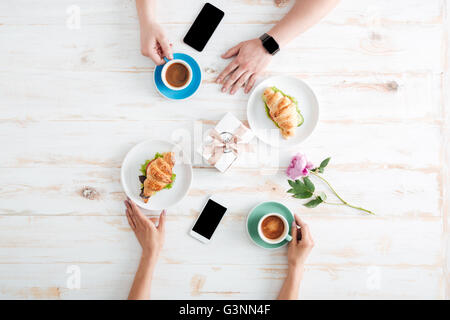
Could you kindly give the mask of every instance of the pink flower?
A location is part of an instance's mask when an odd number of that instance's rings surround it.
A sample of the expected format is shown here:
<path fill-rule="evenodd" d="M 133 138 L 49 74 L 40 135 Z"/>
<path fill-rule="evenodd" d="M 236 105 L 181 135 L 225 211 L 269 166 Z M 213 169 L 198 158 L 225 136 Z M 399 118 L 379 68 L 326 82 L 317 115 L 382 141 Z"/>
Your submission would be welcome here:
<path fill-rule="evenodd" d="M 313 168 L 314 167 L 312 163 L 308 161 L 305 155 L 298 153 L 293 157 L 289 166 L 286 172 L 288 176 L 290 179 L 295 180 L 301 177 L 307 176 L 309 174 L 309 170 Z"/>

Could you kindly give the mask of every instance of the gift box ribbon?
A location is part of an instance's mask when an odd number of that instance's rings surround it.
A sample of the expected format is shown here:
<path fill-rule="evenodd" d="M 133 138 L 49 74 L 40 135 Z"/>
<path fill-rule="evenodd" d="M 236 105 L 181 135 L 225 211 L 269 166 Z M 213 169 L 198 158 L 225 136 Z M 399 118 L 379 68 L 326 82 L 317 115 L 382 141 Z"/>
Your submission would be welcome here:
<path fill-rule="evenodd" d="M 225 152 L 226 153 L 231 152 L 237 156 L 242 152 L 248 152 L 252 150 L 250 143 L 242 143 L 242 137 L 248 130 L 245 126 L 241 124 L 233 133 L 228 133 L 232 136 L 227 139 L 220 133 L 217 130 L 213 129 L 210 130 L 209 135 L 212 139 L 210 143 L 204 147 L 204 154 L 211 154 L 211 156 L 208 160 L 209 164 L 214 166 L 219 160 Z"/>

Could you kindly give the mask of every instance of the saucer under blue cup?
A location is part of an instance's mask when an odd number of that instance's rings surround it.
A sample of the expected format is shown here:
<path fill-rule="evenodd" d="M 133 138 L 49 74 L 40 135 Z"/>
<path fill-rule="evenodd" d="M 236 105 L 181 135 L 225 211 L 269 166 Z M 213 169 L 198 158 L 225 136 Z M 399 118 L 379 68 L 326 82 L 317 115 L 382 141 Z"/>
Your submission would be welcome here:
<path fill-rule="evenodd" d="M 274 249 L 279 248 L 283 246 L 289 242 L 286 239 L 281 242 L 276 244 L 270 244 L 261 239 L 258 232 L 258 224 L 260 219 L 265 215 L 269 213 L 277 213 L 285 217 L 288 223 L 289 227 L 289 234 L 291 234 L 291 225 L 294 220 L 293 215 L 289 209 L 281 203 L 275 202 L 263 202 L 252 209 L 248 215 L 246 225 L 247 230 L 250 237 L 255 244 L 263 248 L 268 249 Z"/>
<path fill-rule="evenodd" d="M 154 79 L 155 85 L 160 94 L 169 99 L 176 100 L 181 100 L 186 99 L 192 96 L 198 89 L 201 83 L 202 77 L 201 69 L 198 63 L 190 56 L 186 54 L 182 53 L 174 53 L 173 55 L 174 59 L 179 59 L 184 61 L 189 64 L 192 70 L 192 80 L 190 84 L 185 88 L 181 90 L 173 90 L 165 86 L 162 80 L 161 75 L 162 69 L 164 65 L 159 65 L 155 68 L 154 75 Z"/>

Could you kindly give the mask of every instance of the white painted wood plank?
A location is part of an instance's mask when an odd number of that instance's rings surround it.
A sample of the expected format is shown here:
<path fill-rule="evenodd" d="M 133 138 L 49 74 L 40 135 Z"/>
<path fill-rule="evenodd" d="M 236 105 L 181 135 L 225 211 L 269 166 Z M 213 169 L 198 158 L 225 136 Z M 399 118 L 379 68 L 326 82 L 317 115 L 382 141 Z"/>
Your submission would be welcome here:
<path fill-rule="evenodd" d="M 19 123 L 4 123 L 0 135 L 0 145 L 6 146 L 0 158 L 0 167 L 49 167 L 53 166 L 66 167 L 120 167 L 122 160 L 131 147 L 141 141 L 148 139 L 159 139 L 162 133 L 170 133 L 170 137 L 176 141 L 182 138 L 182 144 L 194 154 L 199 145 L 199 139 L 191 135 L 195 122 L 190 121 L 148 120 L 136 121 L 47 121 L 28 123 L 24 126 Z M 328 156 L 332 156 L 336 165 L 382 168 L 386 167 L 435 170 L 440 164 L 440 141 L 441 130 L 439 125 L 424 123 L 391 123 L 381 124 L 361 123 L 345 124 L 320 122 L 312 136 L 302 144 L 301 148 L 289 151 L 279 152 L 278 148 L 269 150 L 264 144 L 255 145 L 255 153 L 248 155 L 244 158 L 235 165 L 257 168 L 287 166 L 292 155 L 299 151 L 307 153 L 311 160 L 318 162 Z M 192 158 L 194 165 L 204 165 L 202 159 L 197 156 Z M 209 122 L 201 127 L 205 130 L 210 127 Z M 221 118 L 225 113 L 219 112 L 216 117 Z"/>
<path fill-rule="evenodd" d="M 349 267 L 307 266 L 300 292 L 300 299 L 433 299 L 440 298 L 440 283 L 441 271 L 436 268 L 408 267 L 393 268 L 376 266 L 370 267 Z M 274 299 L 277 295 L 286 274 L 286 268 L 282 266 L 274 266 L 198 265 L 161 264 L 157 265 L 151 296 L 156 299 Z M 131 284 L 135 265 L 126 263 L 112 264 L 80 264 L 81 278 L 81 289 L 67 289 L 67 280 L 69 276 L 66 272 L 70 264 L 0 264 L 0 298 L 5 299 L 126 299 Z M 352 283 L 348 291 L 340 289 Z M 371 278 L 379 277 L 379 283 Z M 13 278 L 7 275 L 18 274 Z"/>
<path fill-rule="evenodd" d="M 209 70 L 204 75 L 205 80 L 197 95 L 181 104 L 177 104 L 160 97 L 152 83 L 152 73 L 66 72 L 37 73 L 17 72 L 0 75 L 0 91 L 2 95 L 0 106 L 0 122 L 15 122 L 25 126 L 27 123 L 45 120 L 127 120 L 156 119 L 193 120 L 202 119 L 219 120 L 222 113 L 229 111 L 241 119 L 246 119 L 246 107 L 248 96 L 240 91 L 235 96 L 219 93 L 221 86 L 212 83 L 217 73 Z M 440 121 L 442 114 L 440 89 L 442 85 L 440 74 L 424 73 L 426 74 L 369 74 L 365 75 L 349 74 L 292 74 L 309 83 L 315 91 L 320 103 L 321 121 L 330 121 L 399 122 L 405 122 L 413 120 L 424 122 Z"/>
<path fill-rule="evenodd" d="M 0 215 L 38 216 L 43 215 L 123 215 L 124 207 L 122 202 L 125 198 L 120 182 L 120 168 L 6 168 L 0 170 L 1 183 L 0 190 Z M 426 172 L 395 169 L 372 170 L 368 169 L 341 171 L 330 164 L 326 174 L 330 181 L 345 199 L 351 203 L 360 205 L 373 211 L 380 217 L 394 216 L 399 217 L 438 217 L 442 215 L 441 210 L 442 201 L 441 190 L 441 183 L 438 172 Z M 260 202 L 269 200 L 280 201 L 302 216 L 345 217 L 357 217 L 361 212 L 345 207 L 324 205 L 314 209 L 308 209 L 302 206 L 303 200 L 291 198 L 286 192 L 289 187 L 283 169 L 262 174 L 259 170 L 232 169 L 224 175 L 213 169 L 194 169 L 194 182 L 188 195 L 182 202 L 169 209 L 178 215 L 195 216 L 209 194 L 219 195 L 228 201 L 228 205 L 234 215 L 244 216 L 252 206 Z M 329 196 L 331 201 L 335 200 L 330 191 L 323 183 L 312 177 L 317 189 L 325 191 Z M 96 194 L 91 201 L 83 196 L 82 192 L 85 187 L 96 190 Z"/>
<path fill-rule="evenodd" d="M 306 218 L 312 230 L 316 245 L 308 260 L 308 265 L 353 266 L 358 265 L 369 266 L 373 265 L 398 267 L 409 266 L 439 267 L 444 259 L 441 233 L 442 227 L 442 218 L 412 218 L 406 219 L 379 217 L 329 217 L 312 215 Z M 83 216 L 77 217 L 68 216 L 36 217 L 1 216 L 0 221 L 0 260 L 2 264 L 31 263 L 108 263 L 112 264 L 137 261 L 140 254 L 140 248 L 124 216 L 118 217 Z M 231 209 L 214 235 L 214 240 L 206 246 L 189 236 L 188 232 L 193 224 L 195 216 L 181 216 L 169 209 L 164 249 L 161 255 L 161 263 L 175 264 L 246 265 L 262 266 L 273 265 L 286 265 L 286 248 L 272 251 L 261 249 L 251 242 L 245 231 L 245 213 L 238 213 Z"/>
<path fill-rule="evenodd" d="M 443 76 L 443 99 L 444 123 L 442 135 L 443 137 L 443 152 L 442 156 L 443 160 L 443 164 L 442 173 L 444 182 L 443 183 L 443 201 L 442 206 L 444 229 L 443 227 L 444 232 L 443 236 L 446 242 L 446 261 L 444 261 L 444 277 L 443 284 L 445 293 L 444 298 L 448 300 L 450 299 L 450 114 L 449 110 L 450 102 L 450 94 L 448 89 L 450 85 L 450 19 L 449 14 L 450 6 L 450 2 L 446 0 L 444 4 L 445 16 L 444 27 L 445 25 L 446 31 L 445 38 L 443 39 L 444 47 L 444 63 L 445 70 Z"/>
<path fill-rule="evenodd" d="M 274 58 L 267 70 L 281 72 L 331 72 L 335 73 L 365 71 L 378 72 L 382 70 L 386 72 L 442 72 L 440 43 L 443 33 L 442 25 L 408 25 L 394 25 L 374 39 L 372 34 L 365 26 L 353 25 L 318 25 L 294 41 Z M 13 72 L 24 71 L 147 71 L 153 69 L 153 63 L 147 58 L 140 55 L 138 24 L 134 25 L 111 25 L 87 26 L 79 30 L 70 30 L 64 26 L 39 25 L 35 26 L 3 26 L 0 30 L 0 42 L 8 43 L 8 48 L 0 53 L 0 70 Z M 230 24 L 221 26 L 203 53 L 198 53 L 181 42 L 186 30 L 185 25 L 169 25 L 165 28 L 174 45 L 174 50 L 192 54 L 204 68 L 211 68 L 215 70 L 222 70 L 228 62 L 220 58 L 225 51 L 239 42 L 254 38 L 267 31 L 268 25 L 256 24 L 243 26 Z M 414 34 L 415 41 L 410 41 L 410 34 Z"/>
<path fill-rule="evenodd" d="M 121 24 L 133 24 L 137 22 L 134 0 L 98 0 L 94 2 L 87 0 L 79 0 L 75 3 L 69 0 L 62 0 L 58 1 L 46 0 L 37 3 L 24 0 L 17 0 L 0 3 L 0 12 L 5 13 L 0 16 L 0 23 L 5 24 L 19 25 L 24 24 L 54 24 L 58 25 L 65 24 L 68 14 L 65 10 L 74 4 L 80 8 L 81 20 L 82 25 Z M 331 14 L 325 17 L 323 23 L 356 24 L 380 24 L 385 25 L 402 23 L 415 24 L 436 24 L 442 21 L 442 0 L 429 0 L 425 2 L 418 0 L 368 0 L 364 1 L 352 0 L 346 0 L 341 2 Z M 225 13 L 224 23 L 269 23 L 280 19 L 292 5 L 293 1 L 287 6 L 283 8 L 277 8 L 272 0 L 212 0 L 211 3 L 222 9 Z M 193 0 L 184 2 L 189 10 L 180 9 L 179 3 L 175 0 L 160 2 L 158 9 L 158 20 L 163 23 L 191 23 L 202 6 L 202 2 Z"/>
<path fill-rule="evenodd" d="M 339 267 L 333 268 L 324 268 L 316 267 L 308 268 L 305 274 L 305 277 L 300 289 L 300 299 L 397 299 L 443 299 L 441 282 L 442 270 L 435 268 L 396 267 L 390 268 L 374 265 L 369 267 L 343 268 Z M 342 290 L 343 286 L 347 286 L 347 290 Z"/>

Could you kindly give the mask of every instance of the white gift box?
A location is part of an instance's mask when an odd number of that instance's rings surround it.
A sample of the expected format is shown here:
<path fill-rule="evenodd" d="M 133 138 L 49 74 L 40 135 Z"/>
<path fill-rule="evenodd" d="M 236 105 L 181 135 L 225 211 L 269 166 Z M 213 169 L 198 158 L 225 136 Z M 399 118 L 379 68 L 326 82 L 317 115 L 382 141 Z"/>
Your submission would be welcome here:
<path fill-rule="evenodd" d="M 215 166 L 219 171 L 224 172 L 227 170 L 238 157 L 241 152 L 246 152 L 249 147 L 248 143 L 254 138 L 253 132 L 245 126 L 231 113 L 227 113 L 211 131 L 207 135 L 198 151 L 208 163 Z"/>

